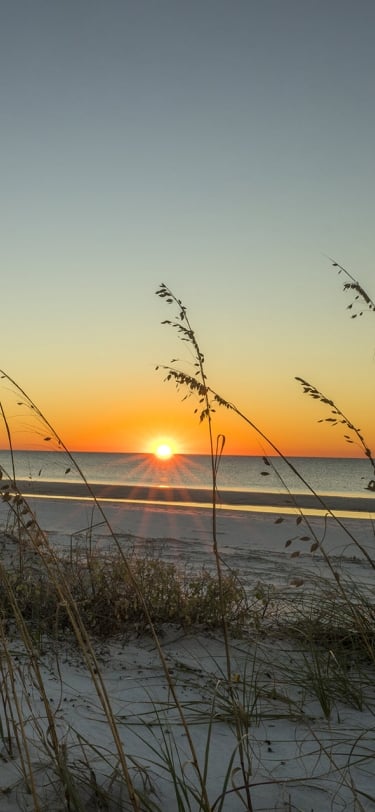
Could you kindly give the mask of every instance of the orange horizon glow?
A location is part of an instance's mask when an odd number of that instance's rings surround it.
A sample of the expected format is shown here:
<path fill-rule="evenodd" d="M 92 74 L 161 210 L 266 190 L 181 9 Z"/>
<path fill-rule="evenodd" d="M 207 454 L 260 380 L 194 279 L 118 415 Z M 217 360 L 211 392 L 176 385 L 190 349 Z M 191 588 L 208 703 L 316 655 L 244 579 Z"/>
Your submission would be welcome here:
<path fill-rule="evenodd" d="M 120 453 L 147 453 L 155 455 L 160 446 L 168 447 L 171 452 L 165 456 L 193 454 L 210 454 L 209 442 L 203 427 L 176 425 L 173 433 L 160 430 L 160 423 L 154 432 L 141 425 L 132 427 L 125 432 L 123 426 L 112 425 L 110 429 L 93 421 L 93 426 L 75 426 L 73 430 L 70 426 L 59 432 L 62 441 L 68 450 L 73 452 Z M 363 449 L 355 444 L 348 444 L 340 432 L 325 432 L 313 427 L 307 438 L 304 432 L 295 432 L 295 436 L 289 436 L 280 425 L 270 436 L 271 441 L 283 455 L 291 457 L 317 457 L 360 458 L 365 456 Z M 277 452 L 262 438 L 258 438 L 254 432 L 245 430 L 227 433 L 223 456 L 277 456 Z M 46 441 L 47 431 L 35 433 L 22 431 L 12 435 L 12 449 L 17 450 L 59 451 L 59 446 L 56 440 Z M 5 450 L 10 449 L 4 433 L 0 441 L 0 449 Z"/>
<path fill-rule="evenodd" d="M 124 408 L 124 403 L 98 401 L 97 409 L 88 411 L 84 400 L 74 404 L 74 412 L 68 411 L 66 403 L 51 403 L 44 405 L 44 411 L 67 449 L 78 452 L 127 453 L 155 453 L 159 446 L 169 446 L 173 455 L 210 454 L 208 426 L 194 415 L 191 402 L 171 401 L 167 390 L 158 401 L 155 396 L 150 407 L 150 399 Z M 263 408 L 255 402 L 253 421 L 285 457 L 316 457 L 361 458 L 365 452 L 357 443 L 347 444 L 344 435 L 347 431 L 344 426 L 331 427 L 326 423 L 318 423 L 315 409 L 289 412 L 275 410 L 273 404 Z M 219 434 L 225 435 L 224 456 L 273 456 L 277 454 L 259 434 L 237 415 L 225 410 L 219 410 L 215 415 L 212 426 L 214 442 Z M 59 447 L 57 441 L 44 439 L 53 433 L 35 414 L 11 404 L 7 411 L 13 450 L 30 450 L 57 451 Z M 7 450 L 8 446 L 6 429 L 4 425 L 0 437 L 0 448 Z M 363 431 L 366 443 L 371 449 L 375 444 L 373 438 Z M 361 425 L 372 425 L 371 416 L 361 415 Z"/>
<path fill-rule="evenodd" d="M 157 452 L 159 448 L 155 443 L 139 446 L 131 444 L 119 446 L 111 443 L 78 443 L 74 446 L 68 442 L 63 442 L 70 454 L 81 453 L 107 453 L 130 454 L 149 454 L 162 461 L 169 461 L 175 457 L 209 455 L 211 451 L 207 445 L 199 445 L 190 446 L 184 443 L 182 448 L 167 448 L 167 444 L 162 444 L 161 453 Z M 330 458 L 367 459 L 366 455 L 359 449 L 339 447 L 335 445 L 327 447 L 327 445 L 302 448 L 274 443 L 279 448 L 280 454 L 272 449 L 264 448 L 245 447 L 232 442 L 227 447 L 222 456 L 276 457 L 281 456 L 297 458 L 309 457 Z M 55 442 L 50 443 L 36 442 L 12 444 L 12 450 L 17 451 L 44 451 L 56 452 L 60 451 L 64 454 L 64 449 Z M 10 446 L 4 443 L 0 445 L 0 451 L 8 451 Z"/>

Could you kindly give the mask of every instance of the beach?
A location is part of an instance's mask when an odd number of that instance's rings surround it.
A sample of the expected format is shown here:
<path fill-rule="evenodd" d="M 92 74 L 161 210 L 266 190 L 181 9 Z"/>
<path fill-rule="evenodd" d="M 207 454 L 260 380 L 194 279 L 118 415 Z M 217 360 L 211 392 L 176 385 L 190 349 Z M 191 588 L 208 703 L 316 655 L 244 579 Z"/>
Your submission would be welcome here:
<path fill-rule="evenodd" d="M 374 263 L 375 1 L 226 0 L 22 0 L 1 3 L 1 233 L 0 506 L 0 812 L 375 812 L 375 582 Z"/>
<path fill-rule="evenodd" d="M 231 507 L 217 502 L 217 536 L 221 554 L 229 567 L 239 571 L 248 584 L 254 584 L 258 579 L 285 585 L 299 570 L 327 575 L 327 565 L 320 551 L 309 552 L 314 540 L 324 540 L 324 551 L 335 558 L 343 571 L 356 567 L 356 576 L 366 582 L 371 576 L 371 570 L 353 542 L 352 536 L 371 554 L 374 547 L 373 512 L 374 498 L 331 497 L 333 502 L 337 500 L 341 508 L 331 517 L 319 507 L 307 507 L 308 496 L 267 493 L 252 493 L 234 492 Z M 143 488 L 132 488 L 130 492 L 127 486 L 91 485 L 108 525 L 83 484 L 43 483 L 43 496 L 35 496 L 36 484 L 18 483 L 52 544 L 58 549 L 75 548 L 85 543 L 89 536 L 97 550 L 112 547 L 111 530 L 117 539 L 134 543 L 138 551 L 146 549 L 180 565 L 211 568 L 215 566 L 212 551 L 212 509 L 208 502 L 209 492 L 204 490 L 204 506 L 198 502 L 190 488 L 187 499 L 178 503 L 164 498 L 172 489 Z M 297 506 L 299 499 L 305 507 L 301 524 Z M 155 497 L 155 501 L 142 501 L 141 495 Z M 300 552 L 298 559 L 290 557 L 297 548 Z"/>
<path fill-rule="evenodd" d="M 283 637 L 269 614 L 268 626 L 250 627 L 246 637 L 231 641 L 232 671 L 237 701 L 248 719 L 247 734 L 251 756 L 251 794 L 254 812 L 296 810 L 323 812 L 351 810 L 375 810 L 375 759 L 374 692 L 370 664 L 359 687 L 356 665 L 352 664 L 352 681 L 363 698 L 357 705 L 335 699 L 328 718 L 311 686 L 299 676 L 304 662 L 297 641 Z M 323 580 L 335 582 L 322 550 L 310 551 L 315 537 L 321 541 L 340 575 L 366 587 L 374 583 L 371 568 L 352 540 L 353 536 L 371 553 L 374 543 L 372 515 L 362 511 L 361 518 L 345 518 L 345 529 L 331 517 L 310 514 L 301 521 L 294 507 L 282 514 L 272 505 L 270 512 L 262 512 L 259 504 L 252 510 L 217 508 L 217 538 L 224 567 L 236 571 L 250 593 L 257 585 L 262 593 L 299 601 L 302 589 L 317 590 Z M 177 810 L 176 790 L 166 763 L 171 756 L 177 770 L 191 788 L 197 785 L 185 732 L 167 684 L 153 636 L 124 628 L 123 635 L 94 642 L 97 659 L 129 762 L 130 773 L 141 799 L 141 809 Z M 67 499 L 59 486 L 59 498 L 51 491 L 48 497 L 29 496 L 29 502 L 53 549 L 70 554 L 89 546 L 99 555 L 113 552 L 113 535 L 123 551 L 165 559 L 184 570 L 214 570 L 211 511 L 203 506 L 113 501 L 102 490 L 101 511 L 88 498 L 82 499 L 79 489 Z M 212 808 L 232 812 L 246 808 L 238 767 L 238 748 L 226 669 L 225 649 L 221 631 L 189 630 L 167 625 L 160 629 L 160 640 L 169 670 L 190 726 L 196 751 L 207 772 L 207 788 Z M 38 659 L 61 742 L 77 781 L 82 809 L 131 809 L 120 773 L 112 736 L 87 667 L 71 642 L 55 644 L 45 638 Z M 28 684 L 28 697 L 23 699 L 25 722 L 30 738 L 37 786 L 45 808 L 56 812 L 67 808 L 55 792 L 56 775 L 49 759 L 46 708 L 34 679 L 29 682 L 21 644 L 14 639 L 11 648 L 19 665 L 16 677 L 20 697 Z M 0 796 L 2 812 L 34 808 L 20 776 L 19 758 L 9 758 L 3 745 L 0 766 Z M 2 557 L 16 566 L 18 552 L 13 540 L 2 538 Z M 192 790 L 185 809 L 199 809 Z M 31 719 L 30 704 L 38 717 L 39 733 Z M 226 785 L 225 777 L 232 755 L 230 776 Z"/>

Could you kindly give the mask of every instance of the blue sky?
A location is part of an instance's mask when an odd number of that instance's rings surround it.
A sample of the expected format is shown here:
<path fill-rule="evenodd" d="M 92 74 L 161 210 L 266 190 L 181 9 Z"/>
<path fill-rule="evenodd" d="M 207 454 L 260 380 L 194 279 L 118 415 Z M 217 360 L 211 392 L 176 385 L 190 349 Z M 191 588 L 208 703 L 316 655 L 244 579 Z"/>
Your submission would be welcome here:
<path fill-rule="evenodd" d="M 352 322 L 345 310 L 347 300 L 325 254 L 338 258 L 374 297 L 374 260 L 375 6 L 373 2 L 264 0 L 243 2 L 142 2 L 81 0 L 3 3 L 0 21 L 1 151 L 1 243 L 3 344 L 1 365 L 30 392 L 74 446 L 90 427 L 93 447 L 142 451 L 154 432 L 172 434 L 178 424 L 180 446 L 201 451 L 201 430 L 154 371 L 155 364 L 176 356 L 176 338 L 159 325 L 168 314 L 153 294 L 160 281 L 168 283 L 187 304 L 203 346 L 212 383 L 283 440 L 297 423 L 301 449 L 317 417 L 294 384 L 294 374 L 310 378 L 357 420 L 369 425 L 374 394 L 373 315 Z M 146 411 L 156 419 L 146 431 Z M 236 426 L 228 426 L 236 451 Z M 183 438 L 179 421 L 182 413 L 187 428 Z"/>

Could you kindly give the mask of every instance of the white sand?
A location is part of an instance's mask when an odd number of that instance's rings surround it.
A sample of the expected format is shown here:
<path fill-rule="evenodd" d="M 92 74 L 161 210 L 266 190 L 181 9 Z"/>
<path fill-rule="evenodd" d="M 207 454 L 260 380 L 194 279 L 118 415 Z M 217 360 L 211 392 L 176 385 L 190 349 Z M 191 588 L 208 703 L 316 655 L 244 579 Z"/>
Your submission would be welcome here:
<path fill-rule="evenodd" d="M 297 810 L 308 812 L 375 810 L 375 703 L 373 675 L 369 670 L 367 684 L 361 684 L 363 703 L 361 711 L 341 702 L 334 702 L 330 719 L 325 720 L 320 703 L 300 680 L 301 659 L 295 643 L 275 637 L 257 639 L 255 632 L 248 639 L 232 643 L 233 672 L 239 675 L 238 702 L 251 714 L 248 736 L 252 760 L 251 793 L 254 811 Z M 98 644 L 98 656 L 135 785 L 165 812 L 178 811 L 175 792 L 161 753 L 169 745 L 177 767 L 179 758 L 186 777 L 195 783 L 187 742 L 165 680 L 152 638 L 129 639 L 125 633 L 123 638 Z M 208 733 L 208 720 L 215 700 L 208 764 L 208 792 L 213 809 L 217 810 L 231 754 L 235 753 L 223 810 L 233 812 L 246 808 L 235 788 L 241 783 L 233 719 L 225 673 L 224 647 L 220 635 L 186 635 L 173 628 L 166 628 L 161 641 L 203 766 Z M 120 806 L 99 806 L 94 780 L 103 785 L 116 764 L 115 748 L 96 693 L 79 657 L 70 646 L 57 652 L 49 645 L 40 659 L 48 696 L 56 715 L 61 743 L 67 746 L 68 760 L 88 783 L 82 797 L 84 810 L 126 809 L 125 794 Z M 321 553 L 309 554 L 310 542 L 299 539 L 312 531 L 288 514 L 280 525 L 274 522 L 281 514 L 221 510 L 218 519 L 218 538 L 223 558 L 240 572 L 246 583 L 272 583 L 280 590 L 295 590 L 294 579 L 329 575 Z M 135 544 L 140 551 L 151 548 L 170 560 L 195 567 L 212 566 L 210 511 L 199 509 L 105 503 L 105 512 L 121 544 Z M 68 548 L 84 541 L 85 533 L 78 537 L 70 534 L 102 520 L 87 501 L 35 500 L 32 504 L 53 545 Z M 373 574 L 349 539 L 331 518 L 311 517 L 312 528 L 322 540 L 342 573 L 351 573 L 357 582 L 372 583 Z M 34 809 L 21 778 L 18 757 L 10 758 L 0 747 L 0 812 Z M 31 722 L 30 708 L 23 696 L 24 716 L 30 737 L 37 742 L 33 756 L 46 810 L 53 812 L 66 808 L 62 798 L 54 794 L 47 750 L 40 745 L 40 736 Z M 24 667 L 19 649 L 19 679 L 27 683 L 33 710 L 39 709 L 41 730 L 48 730 L 40 694 Z M 345 524 L 368 549 L 375 547 L 371 517 L 361 520 L 345 519 Z M 104 549 L 110 545 L 109 533 L 104 525 L 93 529 L 93 544 Z M 290 550 L 302 550 L 300 558 L 290 558 Z M 284 542 L 298 536 L 286 550 Z M 191 810 L 199 809 L 191 798 Z M 353 686 L 356 679 L 353 663 Z"/>

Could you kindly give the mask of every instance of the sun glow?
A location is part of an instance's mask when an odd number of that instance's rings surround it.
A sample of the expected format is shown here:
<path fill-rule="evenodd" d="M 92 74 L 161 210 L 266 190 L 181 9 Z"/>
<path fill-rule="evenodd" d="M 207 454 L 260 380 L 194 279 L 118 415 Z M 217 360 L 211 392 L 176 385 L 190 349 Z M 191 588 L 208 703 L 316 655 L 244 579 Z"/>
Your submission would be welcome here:
<path fill-rule="evenodd" d="M 174 453 L 170 445 L 166 443 L 161 443 L 163 444 L 158 445 L 154 452 L 156 457 L 160 460 L 170 460 Z"/>

